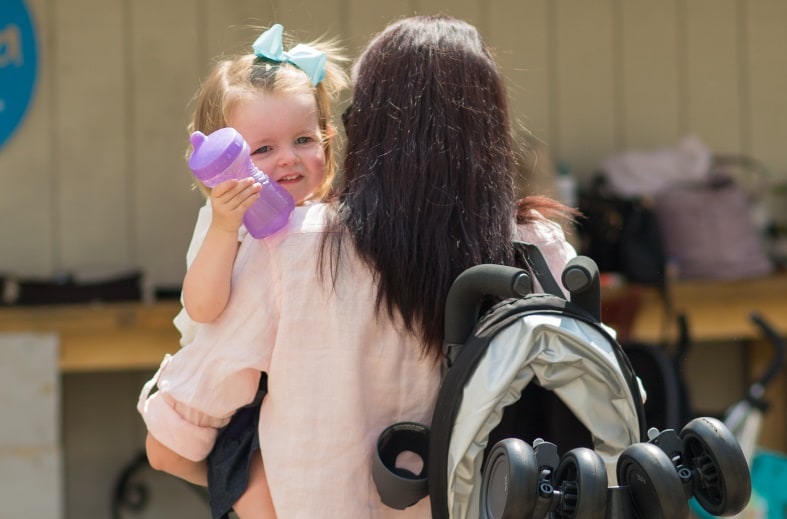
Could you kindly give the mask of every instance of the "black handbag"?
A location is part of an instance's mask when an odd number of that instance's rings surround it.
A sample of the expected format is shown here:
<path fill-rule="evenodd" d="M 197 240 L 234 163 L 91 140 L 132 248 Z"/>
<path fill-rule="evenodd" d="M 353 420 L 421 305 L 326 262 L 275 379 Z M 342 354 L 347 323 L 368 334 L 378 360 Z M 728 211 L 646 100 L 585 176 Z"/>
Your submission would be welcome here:
<path fill-rule="evenodd" d="M 615 272 L 621 274 L 630 282 L 662 286 L 664 281 L 665 269 L 665 255 L 657 218 L 651 200 L 645 197 L 625 198 L 611 194 L 603 177 L 596 177 L 587 189 L 580 191 L 579 202 L 579 209 L 582 214 L 577 224 L 577 229 L 580 239 L 580 253 L 594 259 L 602 272 Z"/>

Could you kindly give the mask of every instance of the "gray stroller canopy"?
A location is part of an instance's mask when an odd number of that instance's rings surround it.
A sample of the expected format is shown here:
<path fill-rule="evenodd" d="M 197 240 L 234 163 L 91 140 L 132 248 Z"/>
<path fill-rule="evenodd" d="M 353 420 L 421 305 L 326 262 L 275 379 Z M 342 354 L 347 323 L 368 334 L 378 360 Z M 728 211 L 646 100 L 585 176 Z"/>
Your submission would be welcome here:
<path fill-rule="evenodd" d="M 447 459 L 448 503 L 451 518 L 471 518 L 477 516 L 484 454 L 491 431 L 500 423 L 504 409 L 518 400 L 527 385 L 533 383 L 553 392 L 591 433 L 594 449 L 605 462 L 611 484 L 615 481 L 615 467 L 618 455 L 628 446 L 640 440 L 640 428 L 634 396 L 621 368 L 609 339 L 595 327 L 572 317 L 556 313 L 526 315 L 507 325 L 490 342 L 471 377 L 466 381 L 462 394 L 462 401 L 453 426 Z"/>

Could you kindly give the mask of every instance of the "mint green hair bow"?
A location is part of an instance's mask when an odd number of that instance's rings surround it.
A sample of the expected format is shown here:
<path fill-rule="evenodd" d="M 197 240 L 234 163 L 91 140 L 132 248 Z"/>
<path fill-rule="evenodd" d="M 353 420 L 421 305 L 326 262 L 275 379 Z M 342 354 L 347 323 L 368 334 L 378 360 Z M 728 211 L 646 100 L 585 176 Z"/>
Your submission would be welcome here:
<path fill-rule="evenodd" d="M 327 61 L 326 54 L 310 46 L 299 43 L 288 52 L 284 52 L 282 43 L 283 29 L 282 24 L 275 24 L 268 30 L 262 33 L 253 44 L 252 47 L 256 56 L 273 61 L 291 63 L 306 73 L 315 86 L 323 80 L 325 75 L 325 65 Z"/>

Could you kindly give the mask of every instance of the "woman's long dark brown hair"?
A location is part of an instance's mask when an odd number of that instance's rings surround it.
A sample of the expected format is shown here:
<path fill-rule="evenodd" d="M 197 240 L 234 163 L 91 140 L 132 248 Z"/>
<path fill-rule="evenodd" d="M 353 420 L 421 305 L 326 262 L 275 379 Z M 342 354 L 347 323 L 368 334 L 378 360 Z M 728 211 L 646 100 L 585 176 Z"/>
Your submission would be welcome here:
<path fill-rule="evenodd" d="M 338 209 L 323 240 L 322 255 L 329 250 L 335 276 L 344 238 L 350 239 L 359 255 L 376 274 L 378 285 L 376 308 L 402 317 L 405 327 L 423 337 L 425 354 L 439 356 L 444 332 L 444 306 L 451 283 L 465 268 L 482 263 L 512 264 L 517 208 L 514 191 L 515 160 L 504 85 L 496 64 L 474 26 L 447 16 L 405 18 L 389 26 L 368 45 L 355 66 L 353 100 L 344 118 L 348 142 L 343 175 L 328 200 Z M 533 200 L 526 204 L 532 207 L 540 205 Z"/>

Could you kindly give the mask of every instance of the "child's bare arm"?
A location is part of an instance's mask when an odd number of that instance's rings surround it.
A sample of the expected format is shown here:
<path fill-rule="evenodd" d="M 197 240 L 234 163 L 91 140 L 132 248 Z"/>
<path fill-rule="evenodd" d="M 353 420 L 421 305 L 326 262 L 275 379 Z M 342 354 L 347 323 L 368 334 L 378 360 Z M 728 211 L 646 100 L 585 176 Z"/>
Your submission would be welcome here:
<path fill-rule="evenodd" d="M 212 220 L 200 249 L 188 269 L 183 284 L 183 294 L 184 306 L 192 320 L 203 323 L 215 320 L 222 313 L 230 297 L 232 269 L 239 245 L 238 234 L 244 212 L 257 199 L 260 186 L 250 179 L 245 179 L 240 181 L 230 180 L 215 187 L 211 194 Z"/>
<path fill-rule="evenodd" d="M 146 453 L 150 464 L 153 469 L 162 471 L 185 480 L 193 484 L 203 486 L 207 486 L 207 462 L 204 460 L 197 462 L 189 460 L 179 455 L 161 443 L 148 433 L 146 440 Z"/>
<path fill-rule="evenodd" d="M 247 487 L 244 493 L 233 506 L 233 510 L 237 513 L 240 518 L 253 517 L 271 519 L 275 519 L 276 515 L 268 486 L 268 481 L 266 476 L 262 459 L 259 450 L 252 455 L 249 470 L 249 478 Z"/>
<path fill-rule="evenodd" d="M 210 322 L 216 319 L 226 307 L 230 293 L 232 269 L 239 243 L 237 231 L 233 232 L 216 229 L 211 225 L 206 235 L 203 243 L 185 276 L 183 286 L 183 300 L 185 309 L 192 320 L 202 323 Z"/>

